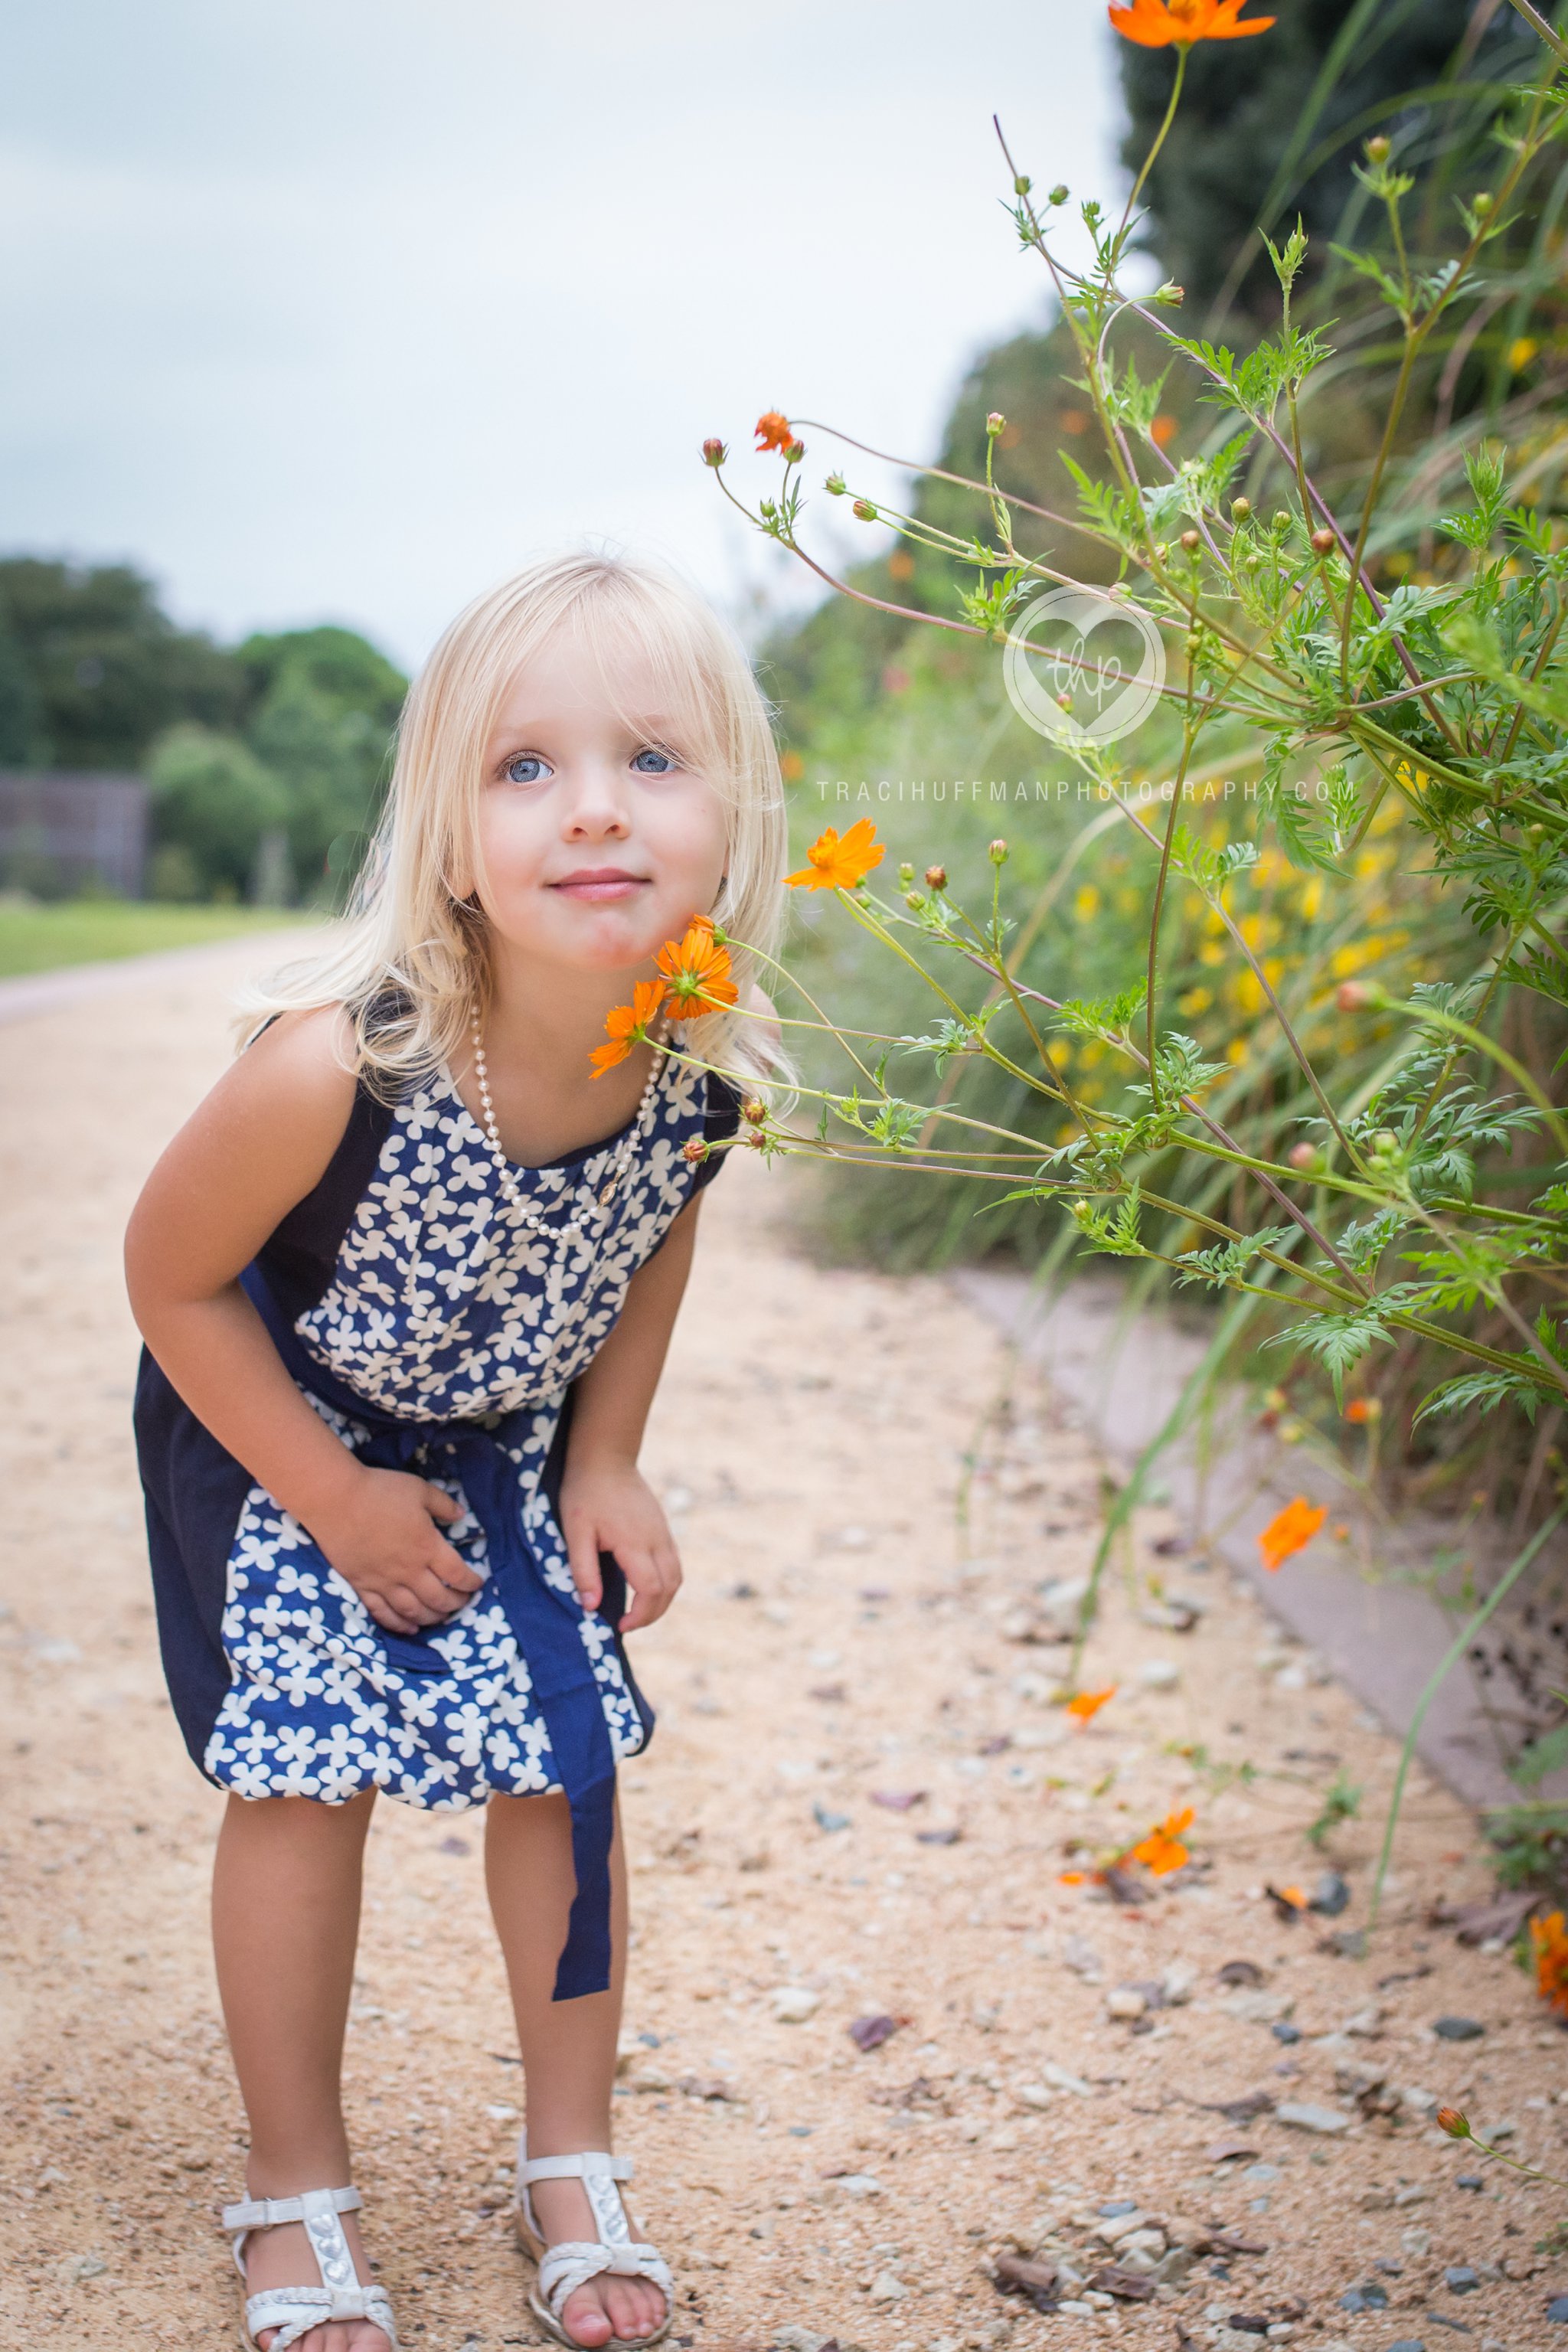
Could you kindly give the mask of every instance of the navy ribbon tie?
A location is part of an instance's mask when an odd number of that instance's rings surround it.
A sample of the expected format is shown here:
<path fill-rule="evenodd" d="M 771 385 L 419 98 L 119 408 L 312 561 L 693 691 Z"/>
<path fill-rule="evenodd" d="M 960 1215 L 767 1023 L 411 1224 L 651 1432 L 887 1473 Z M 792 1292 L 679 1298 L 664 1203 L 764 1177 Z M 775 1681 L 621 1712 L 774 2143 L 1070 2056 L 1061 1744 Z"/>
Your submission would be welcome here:
<path fill-rule="evenodd" d="M 310 1357 L 254 1264 L 239 1278 L 292 1378 L 331 1407 L 370 1430 L 370 1443 L 355 1452 L 366 1466 L 407 1469 L 423 1454 L 443 1454 L 486 1534 L 491 1572 L 485 1590 L 499 1599 L 526 1666 L 570 1810 L 576 1887 L 552 1998 L 559 2001 L 606 1991 L 610 1984 L 612 1941 L 609 1863 L 615 1826 L 616 1764 L 594 1664 L 582 1635 L 583 1603 L 547 1582 L 524 1537 L 516 1467 L 503 1447 L 500 1423 L 459 1420 L 410 1422 L 389 1415 L 349 1389 Z M 405 1675 L 437 1676 L 451 1671 L 426 1636 L 403 1636 L 376 1626 L 374 1632 L 394 1668 Z"/>

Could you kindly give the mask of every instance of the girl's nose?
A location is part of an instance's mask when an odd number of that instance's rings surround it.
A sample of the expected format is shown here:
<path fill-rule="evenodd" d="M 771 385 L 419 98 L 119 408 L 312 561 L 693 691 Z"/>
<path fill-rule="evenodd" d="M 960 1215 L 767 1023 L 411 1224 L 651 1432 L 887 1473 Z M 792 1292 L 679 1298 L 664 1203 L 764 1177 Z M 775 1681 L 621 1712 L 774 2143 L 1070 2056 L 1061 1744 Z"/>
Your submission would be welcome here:
<path fill-rule="evenodd" d="M 563 831 L 569 839 L 624 837 L 630 830 L 629 800 L 624 782 L 616 770 L 592 762 L 575 774 L 563 814 Z"/>

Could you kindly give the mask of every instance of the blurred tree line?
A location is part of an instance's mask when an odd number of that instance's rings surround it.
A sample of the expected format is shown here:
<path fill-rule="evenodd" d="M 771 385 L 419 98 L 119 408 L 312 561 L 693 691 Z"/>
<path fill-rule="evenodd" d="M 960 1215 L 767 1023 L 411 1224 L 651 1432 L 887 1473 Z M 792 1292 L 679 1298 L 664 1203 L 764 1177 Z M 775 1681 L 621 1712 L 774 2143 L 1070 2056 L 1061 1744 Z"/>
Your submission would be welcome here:
<path fill-rule="evenodd" d="M 1184 329 L 1245 350 L 1278 321 L 1279 289 L 1261 236 L 1280 239 L 1300 216 L 1312 243 L 1297 297 L 1298 318 L 1326 324 L 1344 356 L 1331 392 L 1303 417 L 1308 466 L 1336 496 L 1370 457 L 1387 386 L 1380 352 L 1367 343 L 1367 296 L 1331 252 L 1335 242 L 1375 240 L 1378 226 L 1355 171 L 1368 136 L 1387 135 L 1419 184 L 1421 242 L 1446 251 L 1458 219 L 1454 205 L 1489 169 L 1497 116 L 1540 53 L 1534 33 L 1500 0 L 1258 0 L 1249 12 L 1277 16 L 1264 39 L 1202 44 L 1191 51 L 1183 108 L 1145 188 L 1140 240 L 1159 271 L 1184 287 Z M 1013 511 L 1019 544 L 1089 583 L 1109 578 L 1100 551 L 1071 527 L 1079 496 L 1067 459 L 1100 480 L 1110 477 L 1069 332 L 1052 319 L 979 354 L 959 388 L 933 465 L 972 479 L 984 475 L 987 414 L 1006 416 L 996 454 L 997 480 L 1057 520 Z M 1436 350 L 1430 366 L 1444 374 L 1443 415 L 1504 431 L 1561 402 L 1568 319 L 1563 301 L 1563 227 L 1568 185 L 1545 177 L 1524 205 L 1510 245 L 1517 266 L 1512 299 Z M 835 734 L 895 713 L 910 675 L 910 625 L 896 614 L 833 598 L 774 634 L 764 653 L 789 741 L 822 754 Z M 943 559 L 900 548 L 847 569 L 854 588 L 922 611 L 955 614 L 953 575 Z M 1116 44 L 1127 126 L 1121 156 L 1131 176 L 1149 149 L 1169 99 L 1174 53 Z M 1173 456 L 1187 456 L 1224 434 L 1215 411 L 1178 394 L 1173 383 L 1155 430 Z M 912 511 L 940 528 L 968 534 L 984 520 L 973 494 L 927 476 L 911 488 Z M 1117 324 L 1116 351 L 1149 381 L 1163 365 L 1155 340 L 1131 315 Z M 989 654 L 954 640 L 937 662 L 960 691 L 989 664 Z M 1030 167 L 1028 121 L 1003 117 L 1022 169 Z M 1411 401 L 1412 436 L 1424 432 L 1420 398 Z M 825 438 L 812 455 L 839 457 Z"/>
<path fill-rule="evenodd" d="M 39 770 L 142 772 L 152 790 L 153 845 L 148 895 L 174 900 L 250 899 L 268 904 L 331 901 L 357 862 L 389 775 L 391 740 L 407 682 L 363 636 L 331 625 L 248 637 L 233 648 L 177 626 L 160 607 L 153 583 L 127 565 L 88 567 L 27 556 L 0 559 L 0 767 Z"/>

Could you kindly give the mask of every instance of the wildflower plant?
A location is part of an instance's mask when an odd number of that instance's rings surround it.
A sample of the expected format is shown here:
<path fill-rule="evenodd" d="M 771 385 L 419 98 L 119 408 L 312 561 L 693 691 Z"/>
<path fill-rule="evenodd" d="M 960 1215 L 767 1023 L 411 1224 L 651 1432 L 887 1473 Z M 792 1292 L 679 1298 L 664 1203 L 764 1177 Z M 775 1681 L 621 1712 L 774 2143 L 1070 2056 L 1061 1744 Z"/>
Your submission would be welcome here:
<path fill-rule="evenodd" d="M 1064 1207 L 1089 1251 L 1160 1265 L 1180 1284 L 1289 1303 L 1280 1345 L 1321 1363 L 1340 1397 L 1348 1372 L 1408 1337 L 1449 1359 L 1425 1413 L 1568 1402 L 1568 1328 L 1557 1307 L 1568 1265 L 1568 1129 L 1540 1078 L 1499 1039 L 1510 991 L 1568 1009 L 1568 775 L 1567 547 L 1542 503 L 1540 457 L 1521 470 L 1496 446 L 1464 449 L 1430 577 L 1390 588 L 1372 557 L 1428 524 L 1399 499 L 1397 454 L 1424 354 L 1491 298 L 1487 261 L 1535 161 L 1563 133 L 1563 43 L 1542 26 L 1542 68 L 1499 123 L 1496 184 L 1458 204 L 1454 250 L 1423 257 L 1405 242 L 1403 208 L 1413 186 L 1387 137 L 1369 140 L 1358 175 L 1387 236 L 1347 257 L 1381 302 L 1398 359 L 1379 445 L 1346 512 L 1308 470 L 1301 408 L 1333 347 L 1292 309 L 1308 249 L 1299 228 L 1271 251 L 1281 293 L 1279 330 L 1242 354 L 1177 328 L 1182 289 L 1125 289 L 1141 186 L 1174 116 L 1192 46 L 1268 30 L 1226 0 L 1138 0 L 1110 16 L 1124 37 L 1176 52 L 1170 110 L 1119 220 L 1092 200 L 1080 207 L 1094 258 L 1075 270 L 1052 244 L 1065 189 L 1041 200 L 1008 157 L 1016 232 L 1049 274 L 1105 446 L 1104 476 L 1067 460 L 1080 490 L 1074 529 L 1116 568 L 1110 601 L 1160 633 L 1175 760 L 1152 814 L 1117 744 L 1083 734 L 1073 746 L 1099 798 L 1115 808 L 1153 877 L 1146 957 L 1110 995 L 1050 999 L 1020 978 L 1001 887 L 1009 845 L 992 844 L 990 903 L 975 910 L 942 869 L 896 894 L 868 880 L 884 854 L 868 823 L 823 833 L 792 885 L 835 893 L 850 919 L 930 986 L 935 1018 L 922 1035 L 875 1035 L 827 1020 L 858 1066 L 851 1087 L 821 1091 L 815 1150 L 967 1172 L 1016 1201 Z M 1390 987 L 1373 973 L 1320 988 L 1310 1052 L 1247 898 L 1268 846 L 1204 826 L 1195 785 L 1215 765 L 1255 773 L 1279 861 L 1331 894 L 1397 812 L 1435 877 L 1464 898 L 1476 944 L 1464 974 Z M 1300 1087 L 1297 1136 L 1268 1151 L 1236 1134 L 1213 1107 L 1228 1066 L 1201 1046 L 1168 1000 L 1163 944 L 1179 896 L 1201 912 L 1259 1022 L 1275 1028 Z M 976 530 L 967 540 L 828 477 L 827 492 L 975 578 L 949 614 L 902 607 L 910 620 L 1027 653 L 1017 618 L 1032 594 L 1073 578 L 1017 541 L 1014 498 L 996 476 L 1003 417 L 990 417 Z M 1115 331 L 1130 318 L 1151 330 L 1224 421 L 1217 443 L 1184 457 L 1153 429 L 1163 390 L 1119 360 Z M 834 586 L 877 603 L 826 571 L 803 537 L 805 426 L 773 409 L 756 433 L 784 467 L 779 494 L 743 512 Z M 997 1066 L 1060 1114 L 1056 1146 L 965 1114 L 948 1075 L 978 1059 Z M 1522 1142 L 1542 1164 L 1533 1197 L 1507 1205 L 1477 1189 L 1478 1164 Z M 1223 1203 L 1201 1208 L 1168 1172 L 1196 1159 L 1226 1180 Z M 1382 1046 L 1375 1078 L 1342 1093 L 1334 1065 L 1370 1033 Z M 1089 1048 L 1121 1068 L 1120 1101 L 1081 1081 Z M 931 1088 L 893 1087 L 894 1061 L 927 1064 Z"/>
<path fill-rule="evenodd" d="M 1079 785 L 1141 876 L 1148 918 L 1137 953 L 1083 993 L 1048 992 L 1026 977 L 1026 955 L 1058 887 L 1021 911 L 1008 902 L 1009 843 L 992 841 L 982 875 L 895 859 L 868 820 L 824 829 L 788 883 L 813 909 L 837 914 L 931 1003 L 924 1027 L 900 1031 L 829 1008 L 780 968 L 781 1025 L 843 1051 L 851 1074 L 750 1111 L 737 1144 L 966 1180 L 983 1204 L 1055 1218 L 1087 1248 L 1231 1301 L 1215 1346 L 1266 1309 L 1277 1348 L 1323 1369 L 1340 1407 L 1396 1349 L 1438 1367 L 1417 1418 L 1568 1411 L 1568 1127 L 1528 1035 L 1568 1017 L 1568 538 L 1558 519 L 1565 437 L 1541 412 L 1511 441 L 1454 424 L 1451 375 L 1510 297 L 1530 204 L 1563 137 L 1568 46 L 1527 0 L 1511 1 L 1540 42 L 1533 73 L 1500 95 L 1489 180 L 1454 199 L 1446 248 L 1418 244 L 1398 131 L 1367 138 L 1356 173 L 1372 228 L 1334 255 L 1373 309 L 1345 337 L 1306 306 L 1308 242 L 1300 226 L 1268 248 L 1279 289 L 1277 325 L 1245 350 L 1182 328 L 1183 289 L 1131 283 L 1141 193 L 1177 112 L 1194 46 L 1268 34 L 1236 0 L 1133 0 L 1110 16 L 1125 38 L 1174 52 L 1169 108 L 1123 207 L 1078 206 L 1090 257 L 1076 268 L 1060 250 L 1068 190 L 1038 191 L 1002 142 L 1018 247 L 1047 274 L 1102 449 L 1097 470 L 1063 452 L 1079 503 L 1069 516 L 1023 499 L 1004 479 L 1005 416 L 986 418 L 983 470 L 940 479 L 973 501 L 969 529 L 857 489 L 851 455 L 826 474 L 824 494 L 898 536 L 889 582 L 950 568 L 945 610 L 879 594 L 825 562 L 808 526 L 807 437 L 837 429 L 768 409 L 754 437 L 783 471 L 773 492 L 749 505 L 731 482 L 723 441 L 702 446 L 718 488 L 761 531 L 845 597 L 1027 667 L 1031 606 L 1046 591 L 1088 592 L 1058 550 L 1076 543 L 1104 605 L 1159 647 L 1152 728 L 1166 767 L 1156 783 L 1124 738 L 1077 722 L 1079 687 L 1102 699 L 1111 665 L 1079 652 L 1066 734 Z M 1365 463 L 1331 480 L 1313 470 L 1310 404 L 1347 373 L 1385 397 Z M 1417 874 L 1449 916 L 1441 960 L 1424 968 L 1394 921 L 1365 925 L 1364 877 Z M 689 935 L 665 977 L 675 1020 L 724 1000 Z M 1299 1496 L 1264 1534 L 1265 1562 L 1277 1568 L 1314 1536 L 1325 1514 Z M 1551 1516 L 1456 1641 L 1447 1672 L 1568 1511 Z M 988 1116 L 963 1079 L 988 1070 L 1036 1117 Z M 1258 827 L 1230 831 L 1214 779 L 1244 779 Z M 1213 431 L 1184 448 L 1172 415 L 1209 413 Z M 1262 1110 L 1242 1118 L 1238 1089 L 1258 1070 Z M 1131 331 L 1162 358 L 1152 374 L 1125 352 Z M 1322 960 L 1291 966 L 1289 940 L 1310 934 Z M 611 1033 L 613 1045 L 647 1031 L 636 1006 Z M 1079 1623 L 1087 1631 L 1115 1509 Z M 1092 917 L 1095 885 L 1083 878 L 1073 911 Z"/>

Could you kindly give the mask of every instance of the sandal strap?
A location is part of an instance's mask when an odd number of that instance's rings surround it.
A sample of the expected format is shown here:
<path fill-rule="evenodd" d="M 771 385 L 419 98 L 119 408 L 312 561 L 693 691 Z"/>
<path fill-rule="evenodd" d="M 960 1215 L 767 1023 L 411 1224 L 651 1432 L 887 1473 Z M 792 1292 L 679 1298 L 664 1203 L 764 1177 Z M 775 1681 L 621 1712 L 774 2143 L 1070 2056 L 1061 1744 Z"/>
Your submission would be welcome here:
<path fill-rule="evenodd" d="M 667 2311 L 673 2308 L 673 2287 L 669 2269 L 656 2249 L 649 2244 L 628 2242 L 614 2245 L 601 2242 L 563 2241 L 550 2247 L 538 2263 L 539 2290 L 558 2320 L 570 2295 L 595 2278 L 605 2275 L 645 2278 L 665 2294 Z"/>
<path fill-rule="evenodd" d="M 226 2231 L 244 2231 L 305 2220 L 305 2195 L 288 2198 L 252 2200 L 226 2206 L 222 2211 L 222 2226 Z M 359 2210 L 364 2201 L 357 2189 L 351 2186 L 332 2190 L 306 2192 L 314 2200 L 330 2199 L 331 2211 L 339 2213 Z"/>
<path fill-rule="evenodd" d="M 522 2157 L 518 2167 L 519 2183 L 525 2187 L 538 2181 L 571 2179 L 585 2180 L 599 2179 L 628 2182 L 635 2175 L 634 2161 L 602 2151 L 591 2151 L 531 2159 Z"/>
<path fill-rule="evenodd" d="M 320 2274 L 318 2284 L 263 2290 L 247 2299 L 247 2329 L 253 2342 L 268 2327 L 279 2328 L 270 2352 L 283 2352 L 317 2326 L 338 2321 L 368 2319 L 383 2330 L 395 2348 L 398 2343 L 387 2293 L 377 2282 L 361 2283 L 339 2216 L 362 2207 L 362 2194 L 353 2186 L 311 2190 L 289 2198 L 244 2200 L 223 2209 L 223 2227 L 233 2231 L 234 2260 L 243 2280 L 246 2274 L 245 2247 L 251 2231 L 292 2223 L 302 2224 Z"/>
<path fill-rule="evenodd" d="M 285 2352 L 314 2328 L 334 2322 L 366 2320 L 381 2328 L 395 2347 L 398 2343 L 390 2303 L 384 2289 L 376 2283 L 348 2289 L 325 2287 L 279 2288 L 261 2292 L 246 2301 L 247 2328 L 254 2340 L 268 2328 L 278 2328 L 270 2352 Z"/>

